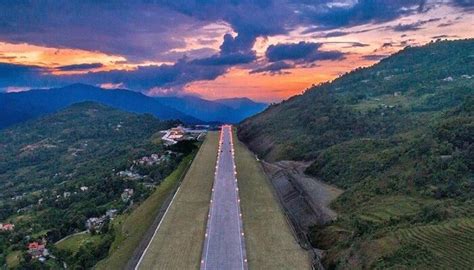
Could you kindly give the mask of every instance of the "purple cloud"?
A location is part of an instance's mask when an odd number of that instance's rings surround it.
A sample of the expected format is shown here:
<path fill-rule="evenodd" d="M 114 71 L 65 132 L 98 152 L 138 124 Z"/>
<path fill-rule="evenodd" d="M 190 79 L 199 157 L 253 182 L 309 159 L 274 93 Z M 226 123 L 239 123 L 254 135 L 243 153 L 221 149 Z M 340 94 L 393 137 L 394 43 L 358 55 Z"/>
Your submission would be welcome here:
<path fill-rule="evenodd" d="M 340 27 L 347 27 L 364 24 L 390 21 L 405 15 L 424 12 L 430 8 L 425 0 L 377 0 L 341 1 L 323 0 L 319 1 L 295 0 L 160 0 L 153 1 L 141 0 L 131 2 L 123 1 L 18 1 L 0 1 L 0 10 L 8 11 L 0 13 L 0 41 L 15 43 L 26 43 L 50 47 L 83 49 L 124 56 L 128 62 L 157 61 L 169 61 L 175 64 L 144 67 L 131 71 L 92 72 L 80 75 L 54 76 L 37 67 L 27 66 L 7 67 L 9 73 L 1 73 L 0 88 L 10 83 L 32 86 L 67 83 L 73 81 L 100 83 L 110 82 L 123 83 L 129 88 L 146 91 L 148 87 L 180 87 L 195 80 L 211 80 L 225 73 L 231 66 L 254 63 L 257 57 L 252 49 L 257 38 L 287 33 L 301 26 L 316 32 L 327 32 L 327 37 L 341 36 L 350 32 L 335 30 Z M 335 60 L 344 58 L 344 53 L 337 51 L 321 51 L 319 43 L 302 42 L 293 44 L 279 44 L 267 49 L 266 57 L 271 62 L 287 61 L 294 65 L 322 60 Z M 204 26 L 217 23 L 227 25 L 236 33 L 231 35 L 204 30 Z M 59 67 L 65 71 L 93 69 L 99 67 L 96 63 Z M 474 6 L 470 0 L 453 0 L 448 4 L 468 9 Z M 266 63 L 260 69 L 270 72 L 285 69 L 285 65 Z M 415 24 L 395 26 L 395 31 L 407 31 L 421 27 L 425 22 Z M 187 38 L 196 38 L 202 47 L 194 48 L 185 42 Z M 219 49 L 210 46 L 219 40 L 223 43 Z"/>
<path fill-rule="evenodd" d="M 433 18 L 431 19 L 418 21 L 413 23 L 405 24 L 399 24 L 393 27 L 393 30 L 397 32 L 400 32 L 415 31 L 423 28 L 421 27 L 426 24 L 431 22 L 435 22 L 441 20 L 440 18 Z"/>
<path fill-rule="evenodd" d="M 294 66 L 293 64 L 283 61 L 279 61 L 277 62 L 271 63 L 265 66 L 260 68 L 254 69 L 251 72 L 250 70 L 250 74 L 260 73 L 264 73 L 277 74 L 282 73 L 282 70 L 289 69 L 293 68 Z"/>
<path fill-rule="evenodd" d="M 103 67 L 104 65 L 101 63 L 87 63 L 83 64 L 75 64 L 71 65 L 61 66 L 57 68 L 56 69 L 60 71 L 75 71 L 86 70 Z"/>
<path fill-rule="evenodd" d="M 295 60 L 308 58 L 316 53 L 318 49 L 322 44 L 318 43 L 308 42 L 302 42 L 296 43 L 288 43 L 284 44 L 270 45 L 267 49 L 265 54 L 269 61 L 273 62 L 283 60 Z"/>
<path fill-rule="evenodd" d="M 344 53 L 337 51 L 320 51 L 319 49 L 322 45 L 321 43 L 305 42 L 300 42 L 298 43 L 288 43 L 273 45 L 271 45 L 268 47 L 265 55 L 270 62 L 274 62 L 284 60 L 292 60 L 298 62 L 306 63 L 313 62 L 319 60 L 338 60 L 344 58 Z"/>

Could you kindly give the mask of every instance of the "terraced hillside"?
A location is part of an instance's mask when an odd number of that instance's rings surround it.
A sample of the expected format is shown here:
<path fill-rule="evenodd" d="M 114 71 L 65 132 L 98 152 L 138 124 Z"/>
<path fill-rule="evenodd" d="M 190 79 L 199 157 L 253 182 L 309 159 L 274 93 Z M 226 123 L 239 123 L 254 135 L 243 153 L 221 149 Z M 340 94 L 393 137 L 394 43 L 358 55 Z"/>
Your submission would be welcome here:
<path fill-rule="evenodd" d="M 409 47 L 371 67 L 355 70 L 333 81 L 313 87 L 301 95 L 272 106 L 265 111 L 241 123 L 238 132 L 239 138 L 261 157 L 269 161 L 290 159 L 312 162 L 305 172 L 346 190 L 331 206 L 339 213 L 338 221 L 312 229 L 313 246 L 326 250 L 323 262 L 327 267 L 347 269 L 362 268 L 383 268 L 391 265 L 400 268 L 443 269 L 451 257 L 467 262 L 474 256 L 472 249 L 465 248 L 455 256 L 449 248 L 442 248 L 444 243 L 453 245 L 453 250 L 474 246 L 474 239 L 459 221 L 474 218 L 474 58 L 474 39 L 435 42 L 419 47 Z M 424 242 L 402 238 L 401 232 L 426 228 Z M 449 234 L 431 232 L 429 228 L 442 228 L 446 224 L 459 229 L 459 233 L 452 233 L 454 241 Z M 392 232 L 400 232 L 400 239 L 394 236 Z"/>
<path fill-rule="evenodd" d="M 409 265 L 415 267 L 421 267 L 449 269 L 471 269 L 474 264 L 474 245 L 472 245 L 474 238 L 474 219 L 460 219 L 451 221 L 437 225 L 429 225 L 406 229 L 402 229 L 393 233 L 395 238 L 402 243 L 410 247 L 402 252 L 411 252 L 410 256 L 397 256 L 400 254 L 394 254 L 388 258 L 384 258 L 385 262 L 377 266 L 380 267 L 394 267 L 398 265 Z"/>

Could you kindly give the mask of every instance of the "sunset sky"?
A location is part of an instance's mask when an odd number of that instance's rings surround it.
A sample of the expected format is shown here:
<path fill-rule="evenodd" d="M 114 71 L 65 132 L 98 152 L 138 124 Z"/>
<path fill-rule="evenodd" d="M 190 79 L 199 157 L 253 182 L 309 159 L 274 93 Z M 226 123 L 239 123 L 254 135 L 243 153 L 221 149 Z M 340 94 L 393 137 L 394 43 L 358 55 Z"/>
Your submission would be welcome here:
<path fill-rule="evenodd" d="M 270 102 L 279 101 L 299 93 L 313 84 L 330 80 L 357 67 L 370 65 L 404 47 L 421 45 L 436 39 L 474 38 L 474 0 L 431 1 L 427 0 L 314 0 L 241 0 L 167 0 L 163 1 L 86 1 L 1 1 L 0 6 L 0 92 L 24 91 L 33 88 L 56 87 L 78 82 L 109 88 L 123 88 L 142 92 L 148 95 L 196 95 L 209 99 L 233 97 L 248 97 L 255 100 Z"/>

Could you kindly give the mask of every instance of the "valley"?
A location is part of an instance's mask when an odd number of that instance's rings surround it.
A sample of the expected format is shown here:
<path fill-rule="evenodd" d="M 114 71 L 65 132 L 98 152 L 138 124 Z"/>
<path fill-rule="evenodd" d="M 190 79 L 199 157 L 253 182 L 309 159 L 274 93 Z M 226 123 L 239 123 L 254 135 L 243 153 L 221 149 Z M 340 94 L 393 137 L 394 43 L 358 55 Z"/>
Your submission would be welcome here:
<path fill-rule="evenodd" d="M 66 1 L 0 1 L 0 270 L 371 270 L 474 270 L 474 0 L 280 0 Z"/>

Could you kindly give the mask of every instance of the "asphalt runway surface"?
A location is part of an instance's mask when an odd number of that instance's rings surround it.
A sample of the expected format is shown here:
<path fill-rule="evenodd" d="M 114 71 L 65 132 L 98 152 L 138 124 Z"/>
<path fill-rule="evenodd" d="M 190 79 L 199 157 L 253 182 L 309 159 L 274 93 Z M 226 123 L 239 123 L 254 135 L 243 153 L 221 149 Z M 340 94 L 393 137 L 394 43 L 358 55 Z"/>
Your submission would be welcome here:
<path fill-rule="evenodd" d="M 242 223 L 242 217 L 240 209 L 240 200 L 238 194 L 238 188 L 235 170 L 232 135 L 232 127 L 228 125 L 224 125 L 221 129 L 220 143 L 214 183 L 213 186 L 205 238 L 201 262 L 201 269 L 211 270 L 222 269 L 248 269 L 245 248 L 244 234 Z"/>

